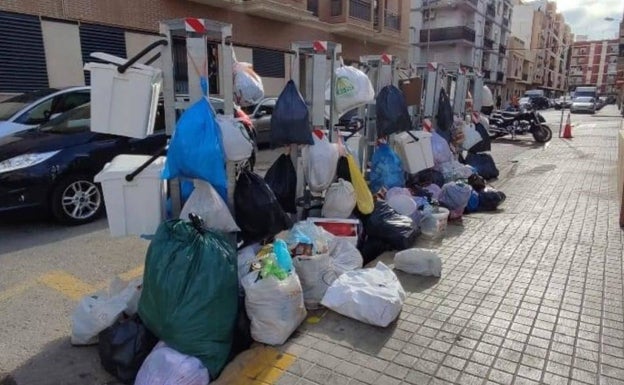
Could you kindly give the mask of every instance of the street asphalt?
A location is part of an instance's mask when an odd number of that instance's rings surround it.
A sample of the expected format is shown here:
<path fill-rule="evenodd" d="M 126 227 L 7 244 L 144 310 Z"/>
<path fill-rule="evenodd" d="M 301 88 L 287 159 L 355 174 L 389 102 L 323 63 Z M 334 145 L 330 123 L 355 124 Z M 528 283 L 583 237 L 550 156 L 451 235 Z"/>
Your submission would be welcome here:
<path fill-rule="evenodd" d="M 502 176 L 494 184 L 509 196 L 501 213 L 468 215 L 461 226 L 452 226 L 443 242 L 433 244 L 419 240 L 417 245 L 436 248 L 444 260 L 443 278 L 433 281 L 400 275 L 409 295 L 398 323 L 386 329 L 374 328 L 328 312 L 312 314 L 288 344 L 281 348 L 256 347 L 238 371 L 236 362 L 219 383 L 262 384 L 463 384 L 556 384 L 624 384 L 624 314 L 622 310 L 622 233 L 617 224 L 614 180 L 617 151 L 615 136 L 622 120 L 614 106 L 608 106 L 595 116 L 573 115 L 573 140 L 558 139 L 560 111 L 548 111 L 543 113 L 554 132 L 553 141 L 544 146 L 535 144 L 530 137 L 513 141 L 507 138 L 496 140 L 492 151 Z M 0 385 L 74 385 L 117 384 L 101 369 L 95 347 L 77 348 L 69 344 L 71 313 L 81 297 L 103 288 L 116 274 L 127 280 L 140 275 L 148 242 L 136 237 L 110 238 L 105 219 L 80 227 L 63 227 L 44 219 L 0 221 Z M 258 168 L 265 171 L 280 152 L 263 150 L 258 158 Z"/>

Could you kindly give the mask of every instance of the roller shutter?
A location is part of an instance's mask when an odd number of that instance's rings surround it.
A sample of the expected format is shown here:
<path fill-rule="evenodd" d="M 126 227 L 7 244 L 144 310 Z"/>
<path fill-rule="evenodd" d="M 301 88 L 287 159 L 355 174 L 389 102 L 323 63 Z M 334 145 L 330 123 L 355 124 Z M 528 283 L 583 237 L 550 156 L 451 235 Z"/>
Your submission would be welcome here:
<path fill-rule="evenodd" d="M 48 80 L 45 54 L 40 21 L 37 16 L 26 15 L 4 12 L 0 12 L 0 92 L 13 93 L 18 93 L 40 89 L 48 88 L 49 84 Z"/>
<path fill-rule="evenodd" d="M 254 48 L 252 52 L 253 63 L 254 71 L 262 77 L 283 78 L 285 77 L 285 55 L 283 52 L 264 49 Z"/>
<path fill-rule="evenodd" d="M 100 25 L 88 24 L 80 24 L 80 34 L 81 48 L 83 63 L 99 61 L 89 56 L 93 52 L 102 52 L 124 58 L 126 57 L 126 47 L 125 34 L 124 29 Z M 89 72 L 85 70 L 85 81 L 88 86 L 90 83 L 90 79 Z"/>

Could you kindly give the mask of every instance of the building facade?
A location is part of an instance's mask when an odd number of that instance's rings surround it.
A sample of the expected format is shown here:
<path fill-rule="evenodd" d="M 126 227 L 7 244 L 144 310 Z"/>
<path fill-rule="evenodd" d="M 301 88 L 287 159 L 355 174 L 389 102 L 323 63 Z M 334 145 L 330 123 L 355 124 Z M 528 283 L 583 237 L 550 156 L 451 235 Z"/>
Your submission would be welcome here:
<path fill-rule="evenodd" d="M 623 104 L 624 100 L 624 14 L 623 18 L 619 25 L 619 33 L 618 50 L 619 54 L 617 62 L 617 75 L 616 84 L 618 91 L 618 99 L 617 103 L 620 107 L 624 114 L 624 108 Z"/>
<path fill-rule="evenodd" d="M 588 41 L 575 42 L 572 47 L 570 74 L 570 87 L 573 88 L 577 86 L 596 86 L 599 93 L 605 95 L 609 94 L 614 95 L 617 93 L 617 71 L 619 52 L 618 39 L 610 39 L 612 40 Z"/>
<path fill-rule="evenodd" d="M 124 57 L 130 57 L 158 38 L 159 21 L 187 17 L 207 18 L 232 24 L 235 52 L 238 60 L 250 62 L 263 79 L 267 95 L 277 95 L 290 77 L 290 43 L 296 41 L 326 40 L 341 43 L 345 61 L 357 61 L 360 56 L 388 53 L 407 60 L 409 29 L 409 0 L 167 0 L 117 0 L 95 1 L 73 0 L 8 0 L 0 3 L 0 95 L 21 92 L 48 87 L 62 87 L 89 83 L 88 75 L 82 70 L 91 52 L 100 51 Z M 174 59 L 180 68 L 186 68 L 185 48 L 175 44 Z M 218 52 L 213 43 L 209 43 L 210 61 L 216 64 L 215 56 Z M 219 70 L 212 64 L 212 71 Z"/>
<path fill-rule="evenodd" d="M 507 82 L 502 95 L 503 100 L 509 102 L 513 96 L 521 97 L 525 91 L 532 87 L 534 68 L 533 57 L 528 50 L 525 49 L 526 44 L 523 40 L 516 36 L 511 36 L 508 46 L 508 57 Z"/>
<path fill-rule="evenodd" d="M 524 41 L 524 47 L 533 63 L 532 83 L 531 88 L 543 89 L 551 96 L 558 96 L 564 93 L 567 88 L 566 83 L 566 78 L 569 60 L 568 47 L 572 44 L 573 38 L 570 26 L 566 23 L 562 14 L 558 13 L 555 2 L 543 0 L 524 3 L 520 0 L 515 0 L 512 23 L 513 34 Z"/>
<path fill-rule="evenodd" d="M 506 82 L 507 62 L 507 44 L 511 30 L 512 4 L 511 0 L 414 0 L 411 15 L 411 26 L 412 30 L 410 59 L 414 63 L 438 62 L 458 64 L 481 71 L 484 75 L 486 84 L 493 88 L 495 94 L 499 94 Z"/>

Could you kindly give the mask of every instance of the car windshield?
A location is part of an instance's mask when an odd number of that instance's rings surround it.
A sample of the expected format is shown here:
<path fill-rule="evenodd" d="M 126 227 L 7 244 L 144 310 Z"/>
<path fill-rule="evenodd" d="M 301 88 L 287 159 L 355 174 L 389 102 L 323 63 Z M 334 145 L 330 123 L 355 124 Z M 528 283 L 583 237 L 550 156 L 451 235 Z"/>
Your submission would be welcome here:
<path fill-rule="evenodd" d="M 45 89 L 40 91 L 29 92 L 17 95 L 1 102 L 0 103 L 0 121 L 4 121 L 9 119 L 19 111 L 28 105 L 38 100 L 39 99 L 52 94 L 59 91 L 56 89 Z"/>
<path fill-rule="evenodd" d="M 51 133 L 68 134 L 90 131 L 90 104 L 87 103 L 63 114 L 45 124 L 40 127 L 40 131 Z"/>
<path fill-rule="evenodd" d="M 594 99 L 590 97 L 578 97 L 573 101 L 583 103 L 589 103 L 594 102 Z"/>

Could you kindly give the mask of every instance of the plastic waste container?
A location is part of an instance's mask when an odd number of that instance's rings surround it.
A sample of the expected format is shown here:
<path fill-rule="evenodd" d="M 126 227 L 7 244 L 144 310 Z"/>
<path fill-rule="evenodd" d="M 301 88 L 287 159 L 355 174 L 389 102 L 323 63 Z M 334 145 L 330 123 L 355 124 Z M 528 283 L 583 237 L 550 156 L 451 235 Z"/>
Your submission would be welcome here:
<path fill-rule="evenodd" d="M 431 213 L 425 215 L 421 221 L 420 225 L 422 234 L 428 237 L 436 239 L 442 237 L 446 232 L 447 225 L 449 214 L 449 210 L 439 206 L 436 210 Z"/>
<path fill-rule="evenodd" d="M 130 182 L 126 181 L 125 176 L 134 171 L 146 161 L 151 156 L 133 155 L 119 155 L 106 165 L 95 177 L 95 182 L 101 183 L 105 202 L 110 232 L 112 236 L 139 235 L 147 235 L 154 234 L 159 225 L 166 217 L 166 182 L 160 178 L 165 162 L 165 157 L 160 157 L 140 173 Z"/>
<path fill-rule="evenodd" d="M 111 64 L 92 62 L 86 64 L 85 69 L 91 72 L 91 131 L 96 132 L 136 138 L 144 138 L 153 133 L 158 101 L 162 83 L 162 71 L 156 68 L 136 63 L 123 73 L 118 73 L 118 63 L 125 63 L 126 59 L 101 53 L 96 56 L 116 64 Z"/>
<path fill-rule="evenodd" d="M 410 131 L 410 133 L 404 132 L 399 133 L 394 136 L 394 148 L 401 159 L 402 164 L 405 171 L 411 174 L 433 167 L 434 163 L 431 140 L 431 134 L 424 131 Z"/>

